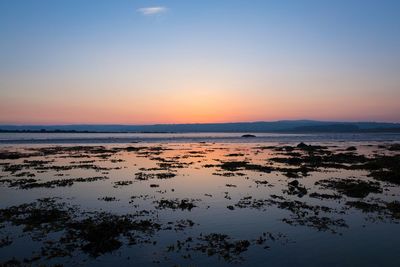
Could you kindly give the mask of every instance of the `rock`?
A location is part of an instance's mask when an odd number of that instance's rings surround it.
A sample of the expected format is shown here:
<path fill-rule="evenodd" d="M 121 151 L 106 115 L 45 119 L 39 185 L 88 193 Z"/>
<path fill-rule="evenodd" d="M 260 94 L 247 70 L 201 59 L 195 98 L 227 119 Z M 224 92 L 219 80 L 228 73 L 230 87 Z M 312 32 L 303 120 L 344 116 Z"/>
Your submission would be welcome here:
<path fill-rule="evenodd" d="M 299 182 L 296 180 L 294 180 L 290 182 L 287 184 L 295 187 L 298 187 L 299 186 Z"/>
<path fill-rule="evenodd" d="M 302 142 L 298 144 L 297 147 L 297 148 L 304 149 L 308 148 L 309 146 Z"/>
<path fill-rule="evenodd" d="M 249 134 L 245 134 L 240 137 L 245 138 L 253 138 L 257 136 L 250 134 Z"/>

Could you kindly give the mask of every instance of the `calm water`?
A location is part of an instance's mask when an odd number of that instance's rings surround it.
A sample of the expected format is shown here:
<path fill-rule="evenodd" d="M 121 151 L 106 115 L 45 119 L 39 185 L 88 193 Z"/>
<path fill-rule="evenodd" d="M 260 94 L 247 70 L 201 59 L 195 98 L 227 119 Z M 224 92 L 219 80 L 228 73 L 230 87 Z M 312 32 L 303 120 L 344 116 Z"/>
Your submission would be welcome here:
<path fill-rule="evenodd" d="M 246 143 L 250 142 L 254 143 L 259 142 L 318 142 L 333 141 L 337 142 L 350 141 L 400 141 L 400 133 L 352 133 L 294 134 L 266 133 L 256 133 L 256 138 L 241 138 L 242 135 L 248 133 L 0 133 L 0 144 L 43 143 L 58 143 L 62 144 L 77 143 L 121 143 L 144 142 L 164 143 L 175 142 L 199 142 L 203 141 L 210 142 L 225 142 Z"/>
<path fill-rule="evenodd" d="M 5 210 L 11 207 L 34 202 L 39 198 L 56 198 L 56 203 L 65 203 L 66 207 L 76 207 L 76 221 L 88 215 L 84 212 L 113 214 L 123 216 L 145 210 L 149 213 L 137 215 L 141 219 L 149 219 L 161 225 L 161 229 L 145 235 L 136 231 L 138 244 L 130 244 L 123 235 L 116 237 L 123 244 L 118 249 L 92 256 L 79 247 L 88 240 L 72 240 L 74 247 L 70 255 L 42 256 L 41 251 L 52 251 L 58 242 L 63 250 L 63 242 L 59 241 L 69 226 L 65 225 L 57 229 L 34 226 L 27 227 L 26 222 L 16 223 L 4 218 L 0 227 L 0 239 L 13 241 L 0 247 L 0 263 L 15 258 L 20 261 L 31 258 L 33 266 L 59 263 L 68 266 L 108 266 L 113 263 L 122 266 L 229 266 L 233 264 L 243 266 L 400 266 L 400 229 L 399 220 L 382 213 L 366 213 L 348 206 L 347 202 L 360 200 L 371 203 L 383 203 L 400 200 L 399 186 L 371 178 L 368 171 L 333 168 L 318 168 L 310 171 L 307 176 L 292 178 L 287 176 L 284 163 L 270 163 L 271 158 L 283 156 L 281 152 L 273 148 L 304 140 L 326 145 L 331 153 L 345 153 L 347 146 L 356 145 L 356 154 L 371 157 L 376 154 L 395 155 L 384 147 L 399 139 L 399 135 L 293 135 L 257 134 L 257 138 L 245 143 L 239 134 L 1 134 L 1 153 L 19 153 L 20 158 L 0 160 L 0 208 Z M 360 198 L 344 195 L 339 199 L 322 199 L 311 197 L 311 193 L 341 194 L 334 189 L 321 187 L 316 182 L 330 178 L 341 179 L 360 179 L 378 184 L 383 191 L 370 193 Z M 247 239 L 250 244 L 245 251 L 236 253 L 231 250 L 229 258 L 218 252 L 210 254 L 208 250 L 197 249 L 202 245 L 211 245 L 203 237 L 212 233 L 228 235 L 231 243 Z M 259 166 L 272 166 L 279 168 L 268 172 L 253 169 L 227 170 L 220 167 L 220 163 L 244 161 Z M 160 200 L 188 200 L 195 205 L 191 208 L 161 207 Z M 287 183 L 297 179 L 308 193 L 299 195 L 290 193 Z M 287 203 L 302 202 L 304 206 L 297 211 L 280 206 L 284 199 Z M 92 177 L 106 177 L 91 181 L 75 181 L 66 185 L 57 181 Z M 93 145 L 74 148 L 74 142 L 97 143 L 102 141 L 102 146 L 94 149 Z M 137 144 L 120 144 L 123 140 L 141 141 Z M 250 205 L 245 199 L 256 200 L 261 205 Z M 159 173 L 173 173 L 173 177 L 162 178 Z M 320 220 L 329 219 L 322 229 Z M 266 240 L 257 242 L 264 232 Z M 188 225 L 181 220 L 190 220 L 194 225 Z M 183 248 L 178 251 L 177 241 L 181 242 Z M 57 146 L 39 143 L 59 143 Z M 141 180 L 139 173 L 147 175 Z M 103 197 L 110 197 L 109 201 L 104 201 Z M 189 238 L 194 241 L 183 242 Z"/>

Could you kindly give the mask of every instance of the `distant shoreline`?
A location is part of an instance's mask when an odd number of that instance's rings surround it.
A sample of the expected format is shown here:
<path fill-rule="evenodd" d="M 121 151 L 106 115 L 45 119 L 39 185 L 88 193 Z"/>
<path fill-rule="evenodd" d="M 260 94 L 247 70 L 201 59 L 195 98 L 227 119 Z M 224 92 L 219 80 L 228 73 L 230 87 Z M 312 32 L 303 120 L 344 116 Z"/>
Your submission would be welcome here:
<path fill-rule="evenodd" d="M 198 133 L 250 133 L 254 134 L 261 133 L 289 134 L 319 134 L 342 133 L 400 133 L 400 128 L 392 128 L 388 129 L 363 129 L 344 131 L 324 131 L 314 130 L 304 131 L 300 130 L 296 130 L 264 131 L 211 131 L 175 132 L 159 132 L 155 131 L 151 132 L 145 131 L 88 131 L 66 130 L 0 130 L 0 133 L 40 133 L 44 134 L 51 133 L 73 133 L 80 134 L 84 133 L 91 134 L 175 134 Z"/>
<path fill-rule="evenodd" d="M 67 130 L 0 130 L 0 133 L 108 133 L 112 134 L 125 133 L 132 133 L 155 134 L 175 134 L 180 132 L 144 132 L 124 131 L 87 131 Z"/>
<path fill-rule="evenodd" d="M 400 133 L 400 123 L 368 122 L 347 122 L 299 120 L 286 121 L 274 121 L 217 123 L 169 124 L 135 125 L 111 124 L 83 124 L 61 125 L 0 125 L 0 132 L 15 133 L 218 133 L 313 133 L 385 133 L 389 132 Z"/>

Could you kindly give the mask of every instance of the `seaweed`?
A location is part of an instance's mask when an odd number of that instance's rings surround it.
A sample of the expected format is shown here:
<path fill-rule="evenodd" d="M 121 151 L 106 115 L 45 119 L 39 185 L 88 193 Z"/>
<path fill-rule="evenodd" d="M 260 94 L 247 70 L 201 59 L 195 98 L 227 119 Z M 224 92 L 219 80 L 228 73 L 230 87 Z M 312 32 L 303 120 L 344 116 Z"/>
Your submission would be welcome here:
<path fill-rule="evenodd" d="M 45 182 L 39 182 L 39 180 L 30 178 L 31 179 L 25 179 L 9 180 L 11 179 L 4 180 L 0 180 L 0 182 L 7 182 L 9 185 L 9 187 L 16 187 L 20 189 L 46 188 L 50 188 L 63 187 L 72 186 L 74 183 L 79 182 L 92 182 L 109 179 L 108 177 L 104 176 L 99 176 L 97 177 L 93 177 L 81 178 L 83 177 L 78 178 L 62 179 L 53 180 Z"/>
<path fill-rule="evenodd" d="M 363 201 L 347 201 L 346 204 L 347 206 L 360 210 L 364 213 L 375 213 L 379 216 L 371 217 L 376 220 L 378 219 L 382 220 L 384 215 L 387 218 L 394 220 L 400 220 L 400 202 L 398 201 L 386 202 L 381 201 L 377 203 L 370 203 Z"/>
<path fill-rule="evenodd" d="M 336 228 L 348 227 L 343 219 L 335 219 L 324 216 L 320 216 L 321 213 L 329 213 L 334 212 L 334 209 L 324 206 L 314 205 L 316 206 L 308 205 L 307 203 L 295 200 L 288 200 L 279 196 L 273 196 L 269 199 L 254 199 L 250 196 L 241 198 L 238 203 L 234 204 L 236 208 L 251 208 L 261 210 L 265 210 L 269 206 L 274 206 L 289 211 L 292 215 L 287 218 L 283 218 L 282 221 L 293 226 L 300 225 L 307 226 L 322 231 L 329 231 L 333 233 L 337 233 Z"/>
<path fill-rule="evenodd" d="M 0 224 L 10 223 L 18 226 L 22 226 L 24 234 L 33 234 L 32 238 L 39 239 L 43 239 L 50 233 L 54 233 L 63 230 L 60 239 L 56 242 L 46 242 L 38 258 L 32 260 L 39 260 L 41 256 L 46 256 L 59 257 L 70 256 L 72 251 L 79 250 L 94 257 L 116 250 L 121 247 L 123 243 L 122 236 L 128 241 L 128 245 L 133 245 L 150 241 L 146 237 L 161 229 L 161 225 L 155 222 L 151 219 L 137 219 L 141 214 L 116 215 L 104 212 L 81 212 L 77 207 L 69 206 L 65 202 L 60 202 L 55 198 L 44 198 L 32 203 L 19 205 L 0 210 Z M 7 240 L 7 242 L 12 242 L 12 240 Z"/>
<path fill-rule="evenodd" d="M 219 165 L 220 168 L 226 171 L 231 171 L 246 170 L 262 172 L 269 173 L 274 170 L 273 169 L 273 168 L 269 166 L 254 164 L 250 163 L 247 161 L 226 161 Z"/>
<path fill-rule="evenodd" d="M 124 186 L 127 186 L 133 184 L 133 181 L 129 180 L 120 180 L 122 181 L 118 181 L 114 182 L 114 186 L 112 187 L 116 188 Z"/>
<path fill-rule="evenodd" d="M 341 199 L 342 197 L 341 195 L 335 194 L 329 194 L 313 192 L 313 193 L 308 194 L 310 195 L 308 196 L 312 198 L 323 199 L 335 199 L 333 200 Z"/>
<path fill-rule="evenodd" d="M 275 235 L 269 232 L 265 232 L 255 239 L 236 239 L 224 233 L 215 233 L 201 234 L 196 237 L 187 237 L 184 241 L 177 240 L 176 243 L 172 244 L 167 247 L 167 252 L 179 252 L 184 251 L 190 253 L 182 257 L 191 259 L 191 253 L 201 253 L 206 255 L 209 257 L 217 257 L 228 263 L 233 264 L 241 263 L 245 260 L 241 255 L 248 250 L 252 246 L 263 246 L 264 250 L 270 247 L 264 243 L 268 241 L 273 242 L 281 241 L 288 242 L 286 236 L 281 233 L 275 234 Z"/>
<path fill-rule="evenodd" d="M 103 197 L 97 199 L 99 200 L 109 202 L 115 201 L 119 201 L 119 200 L 115 198 L 117 197 L 110 197 L 107 196 Z"/>
<path fill-rule="evenodd" d="M 177 209 L 183 210 L 187 210 L 189 211 L 196 207 L 197 207 L 196 202 L 199 200 L 191 199 L 180 199 L 182 200 L 176 199 L 160 199 L 160 200 L 153 202 L 157 204 L 156 208 L 159 209 L 166 209 L 179 210 Z"/>
<path fill-rule="evenodd" d="M 325 188 L 334 189 L 343 194 L 349 197 L 359 198 L 363 198 L 367 196 L 371 193 L 382 193 L 382 189 L 379 183 L 377 182 L 368 181 L 352 179 L 329 179 L 325 180 L 321 180 L 314 183 L 321 186 Z"/>
<path fill-rule="evenodd" d="M 168 179 L 172 178 L 176 176 L 176 174 L 171 172 L 163 173 L 149 173 L 139 172 L 135 174 L 135 179 L 137 180 L 141 180 L 143 181 L 156 178 L 159 179 Z"/>
<path fill-rule="evenodd" d="M 290 195 L 296 195 L 301 198 L 302 197 L 307 194 L 308 190 L 297 181 L 299 180 L 294 180 L 290 182 L 288 182 L 288 190 L 285 191 Z"/>

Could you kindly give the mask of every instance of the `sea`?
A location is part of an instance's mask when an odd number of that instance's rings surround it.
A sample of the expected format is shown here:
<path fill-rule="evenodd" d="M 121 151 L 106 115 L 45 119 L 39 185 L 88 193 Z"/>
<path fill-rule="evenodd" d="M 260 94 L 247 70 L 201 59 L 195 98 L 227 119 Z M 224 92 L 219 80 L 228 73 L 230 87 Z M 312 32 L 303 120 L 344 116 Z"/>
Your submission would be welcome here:
<path fill-rule="evenodd" d="M 0 133 L 0 266 L 261 266 L 400 266 L 400 213 L 400 186 L 387 180 L 376 179 L 370 170 L 356 167 L 366 158 L 380 160 L 395 172 L 399 153 L 400 133 L 329 133 L 305 134 L 251 133 Z M 306 170 L 296 162 L 303 159 Z M 360 187 L 362 193 L 351 191 Z M 330 164 L 329 159 L 336 160 L 335 164 Z M 317 161 L 326 158 L 327 163 Z M 251 134 L 255 137 L 242 137 Z M 308 145 L 297 146 L 302 142 Z"/>
<path fill-rule="evenodd" d="M 145 143 L 177 143 L 206 142 L 233 143 L 288 142 L 377 142 L 388 141 L 386 142 L 400 141 L 400 133 L 320 133 L 306 134 L 266 133 L 253 133 L 254 137 L 241 137 L 250 133 L 230 133 L 211 132 L 207 133 L 0 133 L 0 144 L 75 144 L 79 143 L 94 144 L 118 144 L 144 142 Z"/>

